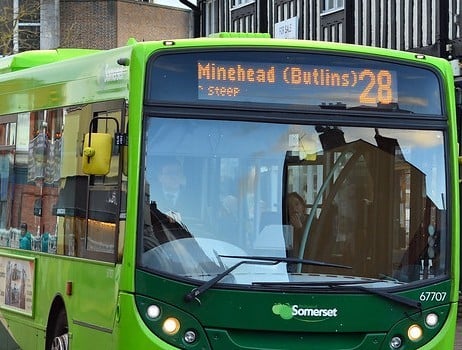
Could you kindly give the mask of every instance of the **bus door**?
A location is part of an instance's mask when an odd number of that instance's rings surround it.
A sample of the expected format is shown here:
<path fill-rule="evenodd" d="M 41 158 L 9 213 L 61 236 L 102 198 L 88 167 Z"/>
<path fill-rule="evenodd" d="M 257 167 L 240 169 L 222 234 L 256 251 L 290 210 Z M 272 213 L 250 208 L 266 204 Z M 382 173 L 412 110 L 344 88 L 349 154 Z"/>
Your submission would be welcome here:
<path fill-rule="evenodd" d="M 126 196 L 126 178 L 124 171 L 123 147 L 120 141 L 125 130 L 125 105 L 122 100 L 85 106 L 81 109 L 69 110 L 66 116 L 66 124 L 64 132 L 71 134 L 76 132 L 66 129 L 79 124 L 79 136 L 81 149 L 77 149 L 78 161 L 73 167 L 68 164 L 64 168 L 61 188 L 55 210 L 58 217 L 58 225 L 64 232 L 58 234 L 64 236 L 64 246 L 58 245 L 58 253 L 81 258 L 73 262 L 74 266 L 70 280 L 75 281 L 71 307 L 79 308 L 79 312 L 73 314 L 73 322 L 85 336 L 79 339 L 83 342 L 86 336 L 91 337 L 96 330 L 101 334 L 111 337 L 118 292 L 117 284 L 118 280 L 117 264 L 122 258 L 122 245 L 125 228 Z M 65 150 L 70 152 L 71 148 L 65 145 Z M 78 343 L 74 343 L 74 347 L 79 347 Z"/>

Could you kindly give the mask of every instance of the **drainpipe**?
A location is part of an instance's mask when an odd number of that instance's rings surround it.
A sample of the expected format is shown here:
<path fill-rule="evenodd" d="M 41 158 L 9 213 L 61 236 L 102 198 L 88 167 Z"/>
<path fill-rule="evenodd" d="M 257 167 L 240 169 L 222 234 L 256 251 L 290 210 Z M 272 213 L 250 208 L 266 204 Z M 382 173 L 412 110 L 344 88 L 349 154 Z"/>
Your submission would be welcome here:
<path fill-rule="evenodd" d="M 199 7 L 192 3 L 187 0 L 179 0 L 182 4 L 188 7 L 192 10 L 193 14 L 193 37 L 200 37 L 201 33 L 200 32 L 200 26 L 201 12 Z"/>

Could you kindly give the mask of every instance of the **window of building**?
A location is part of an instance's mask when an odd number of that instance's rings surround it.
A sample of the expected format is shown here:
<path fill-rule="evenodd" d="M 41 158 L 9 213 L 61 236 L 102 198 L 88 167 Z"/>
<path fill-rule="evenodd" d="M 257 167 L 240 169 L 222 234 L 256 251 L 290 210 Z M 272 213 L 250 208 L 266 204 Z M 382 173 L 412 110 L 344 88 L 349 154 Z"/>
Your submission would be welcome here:
<path fill-rule="evenodd" d="M 40 0 L 13 0 L 11 4 L 12 8 L 13 21 L 12 36 L 11 40 L 12 44 L 12 53 L 15 53 L 30 50 L 40 49 Z"/>
<path fill-rule="evenodd" d="M 5 147 L 15 146 L 16 142 L 16 116 L 4 116 L 1 124 L 0 125 L 0 150 Z"/>
<path fill-rule="evenodd" d="M 245 32 L 250 33 L 254 31 L 254 16 L 252 15 L 248 15 L 250 16 L 245 16 L 236 18 L 232 20 L 233 25 L 232 26 L 232 30 L 236 32 Z"/>
<path fill-rule="evenodd" d="M 215 23 L 217 7 L 217 1 L 215 0 L 208 0 L 210 1 L 206 1 L 205 6 L 206 8 L 205 13 L 207 14 L 205 17 L 205 27 L 206 33 L 204 34 L 209 35 L 215 33 L 217 30 Z"/>
<path fill-rule="evenodd" d="M 36 50 L 40 49 L 40 23 L 19 23 L 18 34 L 18 51 Z"/>
<path fill-rule="evenodd" d="M 250 3 L 256 2 L 253 0 L 232 0 L 232 9 L 238 7 L 249 4 Z"/>
<path fill-rule="evenodd" d="M 338 10 L 342 10 L 344 7 L 344 0 L 324 0 L 323 3 L 323 13 L 336 11 Z"/>
<path fill-rule="evenodd" d="M 12 170 L 12 166 L 15 155 L 16 132 L 17 124 L 17 120 L 15 115 L 11 115 L 9 116 L 2 116 L 2 122 L 0 125 L 0 241 L 5 241 L 2 239 L 5 235 L 1 228 L 7 227 L 7 222 L 9 218 L 8 203 L 9 181 Z"/>

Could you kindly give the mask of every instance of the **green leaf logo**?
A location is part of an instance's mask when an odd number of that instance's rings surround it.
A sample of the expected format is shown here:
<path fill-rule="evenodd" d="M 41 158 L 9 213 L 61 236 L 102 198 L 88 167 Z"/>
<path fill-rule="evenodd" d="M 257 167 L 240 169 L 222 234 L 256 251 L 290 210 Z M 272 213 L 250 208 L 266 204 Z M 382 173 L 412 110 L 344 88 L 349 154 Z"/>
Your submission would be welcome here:
<path fill-rule="evenodd" d="M 287 304 L 283 304 L 277 303 L 278 304 L 274 304 L 272 308 L 272 312 L 276 315 L 279 315 L 282 319 L 287 320 L 292 319 L 293 317 L 292 310 L 291 306 Z"/>

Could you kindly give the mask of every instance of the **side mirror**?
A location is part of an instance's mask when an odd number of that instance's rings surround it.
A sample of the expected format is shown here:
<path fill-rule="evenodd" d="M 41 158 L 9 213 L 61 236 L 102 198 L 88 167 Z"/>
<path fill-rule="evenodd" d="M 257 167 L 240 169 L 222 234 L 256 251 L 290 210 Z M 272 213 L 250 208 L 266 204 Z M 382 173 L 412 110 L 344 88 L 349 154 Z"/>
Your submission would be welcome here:
<path fill-rule="evenodd" d="M 82 172 L 89 175 L 107 175 L 110 171 L 113 140 L 111 134 L 103 133 L 89 133 L 85 135 L 84 141 L 82 161 Z"/>

